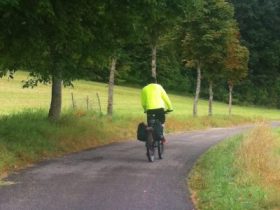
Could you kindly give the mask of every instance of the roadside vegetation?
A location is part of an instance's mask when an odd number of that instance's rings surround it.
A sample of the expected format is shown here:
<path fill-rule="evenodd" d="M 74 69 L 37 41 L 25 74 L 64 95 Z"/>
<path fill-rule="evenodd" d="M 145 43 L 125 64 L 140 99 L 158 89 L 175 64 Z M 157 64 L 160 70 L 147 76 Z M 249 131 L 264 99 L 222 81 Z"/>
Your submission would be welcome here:
<path fill-rule="evenodd" d="M 257 210 L 266 209 L 273 210 L 280 209 L 280 135 L 280 129 L 273 130 L 263 123 L 249 133 L 232 138 L 222 143 L 211 149 L 199 159 L 190 176 L 189 185 L 192 191 L 192 198 L 198 210 L 211 209 L 227 209 L 230 205 L 230 209 L 237 210 Z"/>
<path fill-rule="evenodd" d="M 87 113 L 80 111 L 64 113 L 59 121 L 53 123 L 46 119 L 46 110 L 42 111 L 29 111 L 7 116 L 2 116 L 0 119 L 0 170 L 3 176 L 5 172 L 26 166 L 35 161 L 50 157 L 55 157 L 64 154 L 115 142 L 119 140 L 131 139 L 134 134 L 134 130 L 125 129 L 126 127 L 131 128 L 135 123 L 135 121 L 127 118 L 126 120 L 118 117 L 111 119 L 97 115 L 93 113 Z"/>
<path fill-rule="evenodd" d="M 114 116 L 112 119 L 93 112 L 88 112 L 79 110 L 66 112 L 62 115 L 61 119 L 54 123 L 50 121 L 46 118 L 46 110 L 31 111 L 31 110 L 20 113 L 0 117 L 0 170 L 2 177 L 10 171 L 25 167 L 33 163 L 47 158 L 51 158 L 78 151 L 117 142 L 126 141 L 134 141 L 136 137 L 136 128 L 138 123 L 144 120 L 144 117 L 139 117 L 126 115 Z M 229 126 L 249 122 L 250 118 L 234 117 L 218 117 L 214 118 L 204 117 L 199 117 L 194 120 L 190 117 L 183 120 L 173 117 L 169 117 L 167 127 L 167 132 L 172 132 L 199 129 L 220 126 Z"/>
<path fill-rule="evenodd" d="M 74 88 L 65 88 L 63 99 L 65 104 L 62 116 L 57 122 L 52 122 L 47 119 L 47 108 L 49 104 L 49 85 L 42 85 L 35 89 L 21 89 L 22 80 L 26 79 L 28 73 L 22 72 L 16 72 L 14 80 L 4 79 L 0 79 L 0 97 L 3 102 L 1 105 L 0 130 L 0 174 L 3 176 L 9 171 L 24 167 L 30 164 L 43 159 L 57 156 L 118 141 L 135 140 L 137 123 L 145 120 L 145 116 L 140 105 L 140 89 L 117 86 L 115 94 L 118 102 L 116 104 L 114 117 L 109 117 L 103 113 L 104 107 L 106 103 L 107 93 L 106 84 L 84 81 L 79 81 L 74 84 Z M 252 122 L 260 118 L 266 112 L 265 118 L 272 119 L 277 115 L 277 110 L 266 111 L 266 109 L 234 106 L 233 111 L 237 115 L 227 116 L 227 104 L 217 103 L 214 111 L 215 115 L 211 117 L 207 117 L 207 102 L 202 100 L 199 106 L 200 113 L 205 114 L 195 118 L 192 117 L 192 98 L 171 94 L 170 96 L 173 103 L 175 111 L 167 116 L 168 118 L 166 128 L 167 132 L 175 132 L 209 128 L 212 127 L 222 127 L 235 125 Z M 100 95 L 101 113 L 96 96 L 96 92 Z M 73 108 L 71 92 L 74 96 L 75 107 Z M 89 104 L 87 109 L 86 100 L 89 95 Z"/>

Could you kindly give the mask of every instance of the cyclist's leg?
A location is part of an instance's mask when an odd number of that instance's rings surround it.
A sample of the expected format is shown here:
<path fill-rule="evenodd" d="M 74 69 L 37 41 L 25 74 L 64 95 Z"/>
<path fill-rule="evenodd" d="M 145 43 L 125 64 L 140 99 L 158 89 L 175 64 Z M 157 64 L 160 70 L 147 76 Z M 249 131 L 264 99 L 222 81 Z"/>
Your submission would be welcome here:
<path fill-rule="evenodd" d="M 149 109 L 151 110 L 147 110 L 147 122 L 148 126 L 150 123 L 150 119 L 155 118 L 155 119 L 159 119 L 161 122 L 162 118 L 164 121 L 165 119 L 163 119 L 163 116 L 165 118 L 164 114 L 162 117 L 162 113 L 164 113 L 164 110 L 162 109 Z"/>
<path fill-rule="evenodd" d="M 147 121 L 147 125 L 150 126 L 150 119 L 152 118 L 152 114 L 150 110 L 148 110 L 147 113 L 147 119 L 146 117 Z"/>
<path fill-rule="evenodd" d="M 147 110 L 147 122 L 149 126 L 149 120 L 153 114 L 154 116 L 155 114 L 155 118 L 159 120 L 162 125 L 162 130 L 161 139 L 164 140 L 165 138 L 164 139 L 164 134 L 163 130 L 164 130 L 165 117 L 165 113 L 163 108 L 161 108 L 157 109 Z"/>
<path fill-rule="evenodd" d="M 160 122 L 162 126 L 161 140 L 164 142 L 166 141 L 164 135 L 164 125 L 166 118 L 165 119 L 165 114 L 164 109 L 159 109 L 157 112 L 157 116 L 156 116 L 157 118 Z"/>

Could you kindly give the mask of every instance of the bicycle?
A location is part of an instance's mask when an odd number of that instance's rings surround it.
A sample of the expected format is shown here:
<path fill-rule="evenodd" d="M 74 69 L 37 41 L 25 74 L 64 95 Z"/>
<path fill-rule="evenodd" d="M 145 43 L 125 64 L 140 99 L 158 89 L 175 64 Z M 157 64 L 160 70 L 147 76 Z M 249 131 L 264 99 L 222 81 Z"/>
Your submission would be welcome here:
<path fill-rule="evenodd" d="M 158 156 L 160 160 L 161 159 L 163 158 L 164 147 L 164 144 L 162 140 L 163 138 L 163 127 L 161 123 L 158 119 L 155 118 L 155 114 L 151 114 L 148 123 L 148 127 L 146 128 L 147 132 L 147 138 L 146 145 L 147 155 L 149 162 L 154 162 L 155 156 L 155 151 L 157 147 Z M 165 111 L 165 115 L 166 114 L 171 111 Z"/>

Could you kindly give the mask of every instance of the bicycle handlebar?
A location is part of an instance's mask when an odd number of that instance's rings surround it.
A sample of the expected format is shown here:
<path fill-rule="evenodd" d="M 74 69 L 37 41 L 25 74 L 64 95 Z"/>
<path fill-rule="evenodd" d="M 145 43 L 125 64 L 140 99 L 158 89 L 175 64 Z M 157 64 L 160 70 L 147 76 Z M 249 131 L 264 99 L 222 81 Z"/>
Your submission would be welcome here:
<path fill-rule="evenodd" d="M 166 110 L 165 109 L 164 114 L 167 114 L 174 111 L 172 110 Z M 147 113 L 147 111 L 144 111 L 144 113 Z"/>
<path fill-rule="evenodd" d="M 164 111 L 165 114 L 167 114 L 173 111 L 174 110 L 168 110 Z"/>

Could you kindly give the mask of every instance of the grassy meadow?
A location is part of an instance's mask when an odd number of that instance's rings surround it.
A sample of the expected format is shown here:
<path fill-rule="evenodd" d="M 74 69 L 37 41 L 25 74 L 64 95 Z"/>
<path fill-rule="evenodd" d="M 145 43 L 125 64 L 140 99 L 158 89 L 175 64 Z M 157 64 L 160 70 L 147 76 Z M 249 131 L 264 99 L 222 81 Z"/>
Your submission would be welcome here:
<path fill-rule="evenodd" d="M 273 130 L 266 125 L 260 125 L 249 133 L 232 138 L 218 145 L 211 149 L 198 160 L 190 176 L 189 184 L 192 190 L 193 200 L 195 201 L 197 209 L 202 210 L 230 209 L 235 210 L 280 210 L 280 128 Z"/>
<path fill-rule="evenodd" d="M 63 112 L 60 120 L 56 122 L 51 122 L 47 120 L 47 114 L 50 102 L 50 96 L 51 90 L 50 85 L 40 85 L 33 89 L 22 89 L 22 81 L 28 79 L 27 73 L 21 71 L 16 73 L 14 79 L 9 79 L 5 77 L 0 80 L 0 178 L 9 172 L 47 158 L 50 158 L 73 152 L 119 141 L 135 140 L 137 124 L 146 119 L 140 104 L 140 89 L 120 86 L 115 86 L 114 97 L 114 116 L 111 118 L 106 117 L 107 91 L 107 84 L 87 81 L 74 81 L 74 88 L 69 87 L 63 88 Z M 227 105 L 222 103 L 214 102 L 214 117 L 207 117 L 208 106 L 206 100 L 200 100 L 198 109 L 200 117 L 192 118 L 192 97 L 183 96 L 181 95 L 169 94 L 174 107 L 174 112 L 168 115 L 167 120 L 166 131 L 171 132 L 183 131 L 215 127 L 230 126 L 253 122 L 261 118 L 275 120 L 280 118 L 280 114 L 278 110 L 249 107 L 233 106 L 233 116 L 227 116 Z M 97 94 L 99 95 L 101 104 L 102 113 L 100 116 Z M 72 95 L 73 93 L 76 109 L 73 109 Z"/>
<path fill-rule="evenodd" d="M 28 74 L 24 72 L 17 72 L 14 79 L 4 78 L 0 79 L 0 115 L 18 112 L 28 108 L 30 109 L 38 108 L 47 110 L 49 107 L 51 90 L 49 85 L 39 85 L 38 87 L 31 89 L 22 89 L 22 81 L 28 79 Z M 68 87 L 64 88 L 63 93 L 63 109 L 67 110 L 72 108 L 72 98 L 71 94 L 73 93 L 75 103 L 78 109 L 87 109 L 87 96 L 89 99 L 88 108 L 99 113 L 99 106 L 96 94 L 100 97 L 102 113 L 106 113 L 107 103 L 107 84 L 87 81 L 74 81 L 74 88 Z M 115 86 L 114 95 L 114 112 L 118 115 L 127 115 L 142 116 L 143 112 L 140 103 L 140 89 L 119 86 Z M 266 119 L 280 119 L 280 110 L 251 107 L 233 106 L 233 114 L 236 115 L 253 118 L 256 117 L 262 117 Z M 180 118 L 190 117 L 192 113 L 193 98 L 191 97 L 169 94 L 175 110 L 171 115 Z M 217 115 L 227 115 L 228 111 L 227 105 L 223 103 L 214 102 L 213 113 Z M 205 100 L 200 100 L 198 108 L 198 116 L 206 116 L 208 111 L 208 102 Z"/>

